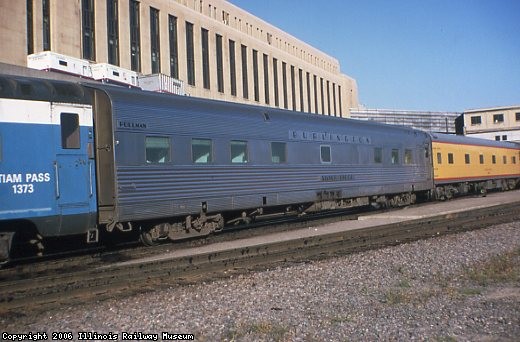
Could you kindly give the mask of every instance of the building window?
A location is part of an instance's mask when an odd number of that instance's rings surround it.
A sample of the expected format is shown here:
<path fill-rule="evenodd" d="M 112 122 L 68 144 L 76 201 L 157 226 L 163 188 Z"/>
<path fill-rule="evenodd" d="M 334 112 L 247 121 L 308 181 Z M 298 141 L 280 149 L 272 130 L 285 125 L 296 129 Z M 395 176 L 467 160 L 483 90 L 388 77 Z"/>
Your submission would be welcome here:
<path fill-rule="evenodd" d="M 332 83 L 332 91 L 333 97 L 332 95 L 333 106 L 334 116 L 337 116 L 337 112 L 336 99 L 336 87 L 335 83 Z"/>
<path fill-rule="evenodd" d="M 27 0 L 26 5 L 26 12 L 27 10 L 26 16 L 27 24 L 26 22 L 27 38 L 27 53 L 28 55 L 34 53 L 34 48 L 33 27 L 33 0 Z"/>
<path fill-rule="evenodd" d="M 160 73 L 160 37 L 159 14 L 159 10 L 154 8 L 150 7 L 150 35 L 151 55 L 151 59 L 152 73 Z"/>
<path fill-rule="evenodd" d="M 60 117 L 61 135 L 61 144 L 63 149 L 80 149 L 80 134 L 79 119 L 79 115 L 74 113 L 61 113 Z"/>
<path fill-rule="evenodd" d="M 295 80 L 295 67 L 291 65 L 290 71 L 291 75 L 291 85 L 292 103 L 292 110 L 294 111 L 298 110 L 296 108 L 296 92 L 295 85 L 296 87 Z"/>
<path fill-rule="evenodd" d="M 140 72 L 141 70 L 141 65 L 140 42 L 140 3 L 135 0 L 130 0 L 129 4 L 130 24 L 130 42 L 131 64 L 131 68 L 133 71 Z"/>
<path fill-rule="evenodd" d="M 147 136 L 145 139 L 145 153 L 146 163 L 151 164 L 161 164 L 165 163 L 170 162 L 170 149 L 171 151 L 170 143 L 170 139 L 167 137 L 155 137 Z"/>
<path fill-rule="evenodd" d="M 273 58 L 273 74 L 274 90 L 274 94 L 275 106 L 278 107 L 279 105 L 279 96 L 278 91 L 279 93 L 278 82 L 278 70 L 277 66 L 278 62 L 276 58 Z"/>
<path fill-rule="evenodd" d="M 442 155 L 439 151 L 437 154 L 437 164 L 442 164 Z"/>
<path fill-rule="evenodd" d="M 342 101 L 341 90 L 341 86 L 338 85 L 338 92 L 339 108 L 339 112 L 341 118 L 342 116 Z"/>
<path fill-rule="evenodd" d="M 327 79 L 326 83 L 327 97 L 327 113 L 330 117 L 331 113 L 330 96 L 330 83 Z"/>
<path fill-rule="evenodd" d="M 94 0 L 82 0 L 82 40 L 83 54 L 82 52 L 83 59 L 91 60 L 95 60 L 95 21 Z"/>
<path fill-rule="evenodd" d="M 212 141 L 208 139 L 192 139 L 192 159 L 193 163 L 202 164 L 207 164 L 212 162 Z"/>
<path fill-rule="evenodd" d="M 230 77 L 231 95 L 235 96 L 237 95 L 236 84 L 236 70 L 235 49 L 235 43 L 233 40 L 229 40 L 229 51 L 230 71 Z"/>
<path fill-rule="evenodd" d="M 325 107 L 324 86 L 324 82 L 323 78 L 320 78 L 321 97 L 321 114 L 325 114 Z"/>
<path fill-rule="evenodd" d="M 253 63 L 253 75 L 254 95 L 254 100 L 258 102 L 259 100 L 259 84 L 258 65 L 258 53 L 257 51 L 253 49 L 252 51 Z"/>
<path fill-rule="evenodd" d="M 170 76 L 177 79 L 179 78 L 178 52 L 178 46 L 177 23 L 177 17 L 173 16 L 174 15 L 169 15 L 169 32 L 170 66 Z"/>
<path fill-rule="evenodd" d="M 314 111 L 317 115 L 319 112 L 318 100 L 317 83 L 317 76 L 315 75 L 313 75 L 314 93 L 314 97 L 315 105 Z"/>
<path fill-rule="evenodd" d="M 243 93 L 243 97 L 248 100 L 248 84 L 247 63 L 247 48 L 245 45 L 241 45 L 241 49 L 242 69 L 242 77 Z"/>
<path fill-rule="evenodd" d="M 480 125 L 481 123 L 481 116 L 473 116 L 469 119 L 471 120 L 471 125 Z"/>
<path fill-rule="evenodd" d="M 243 141 L 231 141 L 230 144 L 231 158 L 231 162 L 235 164 L 237 163 L 240 164 L 247 163 L 248 159 L 247 142 Z"/>
<path fill-rule="evenodd" d="M 310 113 L 312 111 L 311 106 L 311 94 L 310 77 L 310 73 L 308 72 L 306 72 L 306 84 L 307 102 L 307 111 Z"/>
<path fill-rule="evenodd" d="M 118 12 L 118 4 L 117 0 L 107 0 L 107 29 L 108 51 L 108 63 L 114 65 L 119 65 L 119 43 Z"/>
<path fill-rule="evenodd" d="M 500 123 L 504 122 L 504 115 L 502 114 L 494 114 L 493 117 L 493 122 L 496 123 Z"/>
<path fill-rule="evenodd" d="M 268 55 L 264 54 L 263 55 L 263 59 L 264 79 L 264 89 L 265 103 L 268 104 L 270 103 L 269 95 L 269 68 L 268 64 L 269 62 Z"/>
<path fill-rule="evenodd" d="M 286 157 L 286 143 L 280 142 L 271 142 L 271 149 L 272 163 L 276 163 L 277 164 L 282 163 L 286 163 L 287 158 Z"/>
<path fill-rule="evenodd" d="M 201 45 L 202 51 L 203 83 L 203 87 L 206 89 L 210 89 L 210 82 L 209 49 L 209 43 L 208 30 L 203 28 L 201 28 Z"/>
<path fill-rule="evenodd" d="M 479 160 L 480 164 L 484 164 L 484 155 L 482 154 L 479 155 Z"/>
<path fill-rule="evenodd" d="M 299 73 L 298 74 L 299 78 L 299 82 L 300 106 L 300 111 L 304 111 L 304 98 L 303 79 L 303 70 L 301 69 L 299 69 Z"/>
<path fill-rule="evenodd" d="M 195 71 L 194 48 L 193 23 L 186 22 L 186 45 L 187 67 L 187 80 L 189 85 L 195 86 Z"/>
<path fill-rule="evenodd" d="M 287 109 L 288 109 L 288 103 L 287 84 L 287 66 L 285 62 L 282 62 L 282 80 L 283 92 L 284 108 Z"/>
<path fill-rule="evenodd" d="M 46 51 L 50 51 L 51 49 L 51 39 L 50 18 L 50 0 L 42 0 L 42 6 L 43 24 L 42 28 L 43 30 L 43 50 Z"/>
<path fill-rule="evenodd" d="M 224 80 L 223 59 L 223 49 L 222 36 L 218 34 L 216 34 L 216 53 L 217 75 L 217 88 L 218 92 L 223 93 L 224 91 Z"/>
<path fill-rule="evenodd" d="M 405 152 L 404 159 L 404 163 L 409 165 L 413 163 L 413 159 L 412 150 L 406 149 Z"/>
<path fill-rule="evenodd" d="M 321 145 L 320 148 L 320 158 L 322 163 L 331 163 L 331 147 L 327 145 Z"/>
<path fill-rule="evenodd" d="M 382 152 L 382 148 L 378 147 L 375 147 L 374 150 L 374 163 L 379 164 L 383 163 L 382 162 L 383 156 Z"/>
<path fill-rule="evenodd" d="M 465 154 L 465 164 L 470 164 L 470 154 Z"/>

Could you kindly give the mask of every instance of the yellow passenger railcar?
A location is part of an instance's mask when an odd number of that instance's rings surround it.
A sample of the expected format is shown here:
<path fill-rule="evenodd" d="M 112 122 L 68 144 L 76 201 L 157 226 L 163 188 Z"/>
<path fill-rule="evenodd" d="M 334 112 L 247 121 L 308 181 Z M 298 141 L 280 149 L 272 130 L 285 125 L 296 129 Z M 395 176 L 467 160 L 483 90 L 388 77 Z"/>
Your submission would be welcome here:
<path fill-rule="evenodd" d="M 455 195 L 468 193 L 473 191 L 484 193 L 488 190 L 497 189 L 506 190 L 516 188 L 520 183 L 520 145 L 508 142 L 500 142 L 466 137 L 441 134 L 432 134 L 433 168 L 436 196 L 440 198 L 449 198 Z"/>

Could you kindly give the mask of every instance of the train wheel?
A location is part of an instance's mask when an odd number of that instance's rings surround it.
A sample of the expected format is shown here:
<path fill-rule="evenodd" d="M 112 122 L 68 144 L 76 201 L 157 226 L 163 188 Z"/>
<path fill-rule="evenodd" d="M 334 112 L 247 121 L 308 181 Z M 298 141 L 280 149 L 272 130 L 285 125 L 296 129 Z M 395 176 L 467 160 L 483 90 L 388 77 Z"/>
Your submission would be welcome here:
<path fill-rule="evenodd" d="M 140 241 L 146 246 L 154 246 L 158 244 L 157 240 L 153 238 L 153 237 L 150 231 L 148 230 L 142 230 L 140 233 Z"/>

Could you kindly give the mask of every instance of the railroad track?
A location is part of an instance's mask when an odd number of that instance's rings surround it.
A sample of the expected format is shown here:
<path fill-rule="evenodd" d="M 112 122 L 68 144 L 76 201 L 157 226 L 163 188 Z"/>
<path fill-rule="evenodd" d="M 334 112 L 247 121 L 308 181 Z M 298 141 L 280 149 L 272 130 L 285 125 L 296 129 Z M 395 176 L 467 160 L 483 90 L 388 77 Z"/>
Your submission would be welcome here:
<path fill-rule="evenodd" d="M 509 204 L 505 204 L 396 223 L 391 223 L 363 229 L 347 230 L 283 240 L 268 241 L 237 247 L 226 247 L 226 241 L 219 244 L 223 247 L 215 250 L 208 248 L 194 248 L 170 252 L 173 246 L 166 246 L 160 251 L 147 256 L 138 253 L 132 257 L 104 263 L 99 260 L 84 267 L 69 267 L 63 272 L 37 272 L 27 277 L 9 280 L 1 270 L 2 281 L 0 283 L 0 314 L 17 314 L 27 311 L 47 310 L 60 305 L 79 303 L 113 297 L 119 294 L 129 294 L 158 286 L 168 286 L 225 276 L 231 273 L 238 273 L 293 262 L 298 262 L 392 245 L 414 240 L 485 227 L 494 224 L 509 222 L 520 219 L 520 202 L 514 202 Z"/>

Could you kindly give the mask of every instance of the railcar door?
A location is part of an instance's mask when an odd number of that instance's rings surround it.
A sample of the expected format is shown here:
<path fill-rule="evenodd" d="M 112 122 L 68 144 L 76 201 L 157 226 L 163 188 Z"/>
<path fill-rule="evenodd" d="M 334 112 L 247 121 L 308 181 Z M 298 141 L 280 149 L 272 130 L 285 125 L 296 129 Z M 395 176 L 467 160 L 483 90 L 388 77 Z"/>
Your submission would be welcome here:
<path fill-rule="evenodd" d="M 55 193 L 59 212 L 61 216 L 60 235 L 77 234 L 84 233 L 90 228 L 95 227 L 95 215 L 96 211 L 93 145 L 92 109 L 90 105 L 60 104 L 53 104 L 51 110 L 54 121 L 58 123 L 59 127 L 56 132 L 56 159 L 54 163 Z"/>

